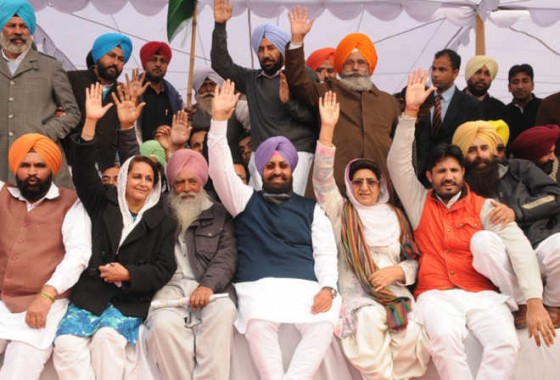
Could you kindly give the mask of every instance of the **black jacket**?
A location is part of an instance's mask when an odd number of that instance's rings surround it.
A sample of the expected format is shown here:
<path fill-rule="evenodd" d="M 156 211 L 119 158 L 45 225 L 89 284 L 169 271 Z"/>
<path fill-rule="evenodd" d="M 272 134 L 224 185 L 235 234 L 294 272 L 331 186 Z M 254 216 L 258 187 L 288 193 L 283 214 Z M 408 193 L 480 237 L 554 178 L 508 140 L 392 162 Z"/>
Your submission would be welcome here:
<path fill-rule="evenodd" d="M 99 316 L 110 302 L 126 316 L 146 318 L 151 300 L 156 291 L 165 285 L 175 272 L 176 266 L 174 255 L 174 236 L 176 225 L 172 218 L 166 215 L 161 207 L 156 205 L 144 213 L 140 222 L 130 233 L 119 248 L 119 243 L 123 227 L 122 216 L 119 208 L 116 188 L 102 185 L 94 167 L 95 157 L 94 143 L 81 143 L 76 139 L 72 139 L 76 154 L 73 177 L 78 194 L 92 221 L 92 254 L 88 267 L 82 274 L 78 282 L 72 290 L 71 302 Z M 127 268 L 131 277 L 129 281 L 124 282 L 120 288 L 101 279 L 98 267 L 111 262 L 118 262 Z"/>

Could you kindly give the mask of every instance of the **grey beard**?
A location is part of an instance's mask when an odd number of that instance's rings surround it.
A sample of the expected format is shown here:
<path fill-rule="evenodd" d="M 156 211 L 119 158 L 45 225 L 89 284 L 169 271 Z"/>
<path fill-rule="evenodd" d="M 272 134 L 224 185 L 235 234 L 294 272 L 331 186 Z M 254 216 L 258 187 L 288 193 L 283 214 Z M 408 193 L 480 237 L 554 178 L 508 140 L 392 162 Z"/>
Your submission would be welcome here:
<path fill-rule="evenodd" d="M 212 115 L 212 101 L 214 97 L 214 94 L 210 93 L 198 97 L 198 95 L 196 99 L 197 101 L 197 108 L 201 110 L 211 115 Z"/>
<path fill-rule="evenodd" d="M 33 41 L 31 37 L 27 35 L 27 37 L 23 36 L 21 37 L 26 39 L 26 43 L 23 45 L 18 45 L 12 44 L 9 38 L 5 37 L 3 33 L 0 33 L 0 46 L 6 51 L 12 54 L 16 54 L 18 55 L 23 53 L 30 49 Z"/>
<path fill-rule="evenodd" d="M 168 198 L 169 205 L 172 210 L 176 220 L 180 228 L 181 233 L 185 231 L 199 216 L 202 211 L 205 202 L 209 197 L 205 190 L 201 189 L 200 193 L 191 193 L 195 198 L 183 198 L 179 195 L 171 192 Z"/>
<path fill-rule="evenodd" d="M 339 82 L 345 87 L 350 90 L 354 91 L 363 92 L 371 90 L 373 86 L 373 84 L 369 78 L 370 77 L 362 76 L 357 77 L 355 76 L 348 76 L 343 73 L 342 77 Z"/>

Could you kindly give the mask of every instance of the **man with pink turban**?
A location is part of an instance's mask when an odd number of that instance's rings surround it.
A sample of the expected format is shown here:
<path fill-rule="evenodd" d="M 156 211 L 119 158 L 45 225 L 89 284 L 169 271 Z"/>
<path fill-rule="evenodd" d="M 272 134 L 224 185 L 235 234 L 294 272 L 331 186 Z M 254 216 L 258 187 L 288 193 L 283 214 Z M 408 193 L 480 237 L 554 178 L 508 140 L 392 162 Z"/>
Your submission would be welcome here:
<path fill-rule="evenodd" d="M 350 160 L 361 157 L 371 159 L 380 164 L 383 171 L 387 174 L 386 159 L 391 141 L 391 133 L 396 125 L 400 109 L 398 102 L 389 94 L 378 89 L 372 82 L 370 78 L 373 74 L 377 64 L 378 56 L 374 45 L 369 37 L 360 33 L 353 33 L 343 38 L 335 49 L 333 66 L 340 79 L 336 79 L 322 83 L 315 83 L 306 76 L 303 45 L 304 37 L 311 30 L 312 20 L 308 19 L 307 11 L 295 7 L 289 15 L 292 35 L 289 47 L 286 51 L 286 75 L 290 89 L 297 99 L 317 113 L 319 99 L 329 90 L 334 91 L 340 104 L 341 114 L 334 134 L 333 143 L 337 147 L 334 166 L 334 177 L 340 191 L 344 193 L 344 169 Z M 308 186 L 306 195 L 313 196 L 312 186 Z"/>
<path fill-rule="evenodd" d="M 236 175 L 226 137 L 227 119 L 234 109 L 238 96 L 234 96 L 234 85 L 227 80 L 214 99 L 212 125 L 208 134 L 209 170 L 216 191 L 226 208 L 235 219 L 235 223 L 239 261 L 234 279 L 234 283 L 238 298 L 238 315 L 235 325 L 238 331 L 246 336 L 254 363 L 261 379 L 311 379 L 318 368 L 331 342 L 340 307 L 340 299 L 336 292 L 338 274 L 336 246 L 332 228 L 328 219 L 316 202 L 293 193 L 292 174 L 298 165 L 298 154 L 293 144 L 283 136 L 271 137 L 260 144 L 255 154 L 255 164 L 263 180 L 263 190 L 257 191 L 242 183 L 241 179 Z M 302 335 L 288 368 L 285 372 L 278 338 L 278 329 L 285 324 L 295 326 Z"/>
<path fill-rule="evenodd" d="M 167 304 L 171 301 L 183 299 L 189 301 L 189 307 L 166 306 L 151 309 L 146 323 L 148 330 L 146 341 L 151 358 L 157 365 L 164 379 L 229 379 L 231 345 L 233 337 L 233 323 L 236 317 L 235 292 L 231 282 L 237 263 L 237 252 L 232 219 L 223 206 L 210 198 L 203 188 L 208 180 L 208 166 L 204 157 L 199 153 L 190 149 L 180 149 L 172 154 L 167 164 L 166 173 L 171 189 L 166 206 L 178 223 L 175 246 L 176 271 L 170 282 L 159 291 L 154 298 L 155 303 Z"/>
<path fill-rule="evenodd" d="M 57 144 L 46 136 L 39 134 L 25 134 L 13 142 L 9 153 L 8 164 L 16 179 L 16 186 L 0 181 L 0 207 L 2 214 L 0 222 L 0 351 L 4 351 L 4 360 L 0 372 L 0 379 L 39 379 L 45 363 L 50 356 L 57 327 L 67 308 L 69 291 L 87 265 L 91 254 L 90 220 L 75 192 L 55 185 L 51 180 L 62 166 L 62 154 Z"/>
<path fill-rule="evenodd" d="M 334 67 L 334 62 L 335 48 L 326 47 L 328 48 L 319 49 L 310 54 L 306 61 L 306 65 L 311 69 L 316 72 L 319 78 L 320 82 L 325 82 L 327 79 L 331 81 L 336 79 L 336 71 Z"/>

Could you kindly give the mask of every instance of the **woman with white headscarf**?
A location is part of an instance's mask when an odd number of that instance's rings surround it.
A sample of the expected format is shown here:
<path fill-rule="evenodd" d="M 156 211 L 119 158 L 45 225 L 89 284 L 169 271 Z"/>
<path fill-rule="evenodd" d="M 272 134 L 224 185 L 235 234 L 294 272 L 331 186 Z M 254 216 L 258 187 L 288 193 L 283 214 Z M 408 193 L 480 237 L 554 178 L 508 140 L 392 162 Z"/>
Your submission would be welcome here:
<path fill-rule="evenodd" d="M 348 359 L 360 372 L 364 379 L 403 379 L 420 376 L 425 372 L 429 357 L 426 333 L 408 317 L 414 301 L 407 287 L 415 282 L 418 265 L 416 258 L 419 253 L 416 248 L 406 219 L 401 211 L 388 203 L 389 197 L 386 178 L 377 164 L 369 159 L 355 159 L 348 164 L 345 171 L 346 199 L 340 193 L 334 179 L 334 165 L 335 149 L 332 138 L 339 114 L 339 106 L 334 93 L 328 92 L 319 104 L 322 124 L 315 155 L 313 185 L 316 199 L 332 222 L 339 252 L 339 278 L 338 285 L 343 301 L 340 319 L 335 333 L 341 340 L 343 350 Z"/>
<path fill-rule="evenodd" d="M 86 121 L 81 136 L 73 142 L 76 153 L 73 176 L 78 195 L 92 220 L 92 255 L 89 264 L 72 291 L 69 308 L 58 329 L 54 352 L 54 364 L 60 379 L 122 379 L 125 372 L 127 347 L 136 346 L 140 326 L 147 315 L 151 300 L 157 290 L 167 283 L 176 269 L 174 257 L 174 241 L 175 223 L 170 217 L 166 216 L 160 206 L 161 182 L 156 165 L 149 157 L 139 155 L 129 158 L 122 166 L 117 179 L 117 187 L 102 185 L 95 166 L 95 152 L 94 139 L 96 123 L 112 105 L 101 107 L 102 89 L 99 83 L 86 90 Z M 121 102 L 114 96 L 121 126 L 131 125 L 140 112 L 142 105 L 136 106 L 127 92 L 120 91 Z"/>

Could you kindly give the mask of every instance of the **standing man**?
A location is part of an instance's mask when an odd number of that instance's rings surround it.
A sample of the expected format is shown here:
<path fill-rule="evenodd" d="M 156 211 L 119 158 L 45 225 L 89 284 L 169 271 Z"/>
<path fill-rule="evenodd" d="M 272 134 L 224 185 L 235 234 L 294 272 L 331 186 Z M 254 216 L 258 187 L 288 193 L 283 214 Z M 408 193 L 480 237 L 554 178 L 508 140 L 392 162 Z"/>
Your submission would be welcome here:
<path fill-rule="evenodd" d="M 0 40 L 3 59 L 0 59 L 0 125 L 0 181 L 16 181 L 8 166 L 8 152 L 13 142 L 19 137 L 27 133 L 40 133 L 45 134 L 57 143 L 67 135 L 79 123 L 80 113 L 67 76 L 60 63 L 53 58 L 40 53 L 32 49 L 33 40 L 32 35 L 35 31 L 36 21 L 34 10 L 27 0 L 1 0 L 0 5 L 0 25 L 2 29 Z M 65 158 L 63 156 L 63 166 L 54 181 L 60 185 L 72 188 L 72 182 Z M 55 116 L 58 106 L 65 110 L 61 115 Z"/>
<path fill-rule="evenodd" d="M 171 125 L 173 115 L 174 115 L 183 108 L 183 102 L 177 90 L 164 78 L 167 72 L 167 69 L 172 57 L 172 51 L 168 44 L 161 42 L 151 41 L 142 46 L 140 52 L 140 56 L 143 68 L 145 72 L 145 80 L 149 84 L 139 101 L 144 101 L 146 104 L 140 117 L 137 127 L 141 134 L 142 141 L 153 140 L 155 131 L 160 125 Z"/>
<path fill-rule="evenodd" d="M 306 61 L 306 66 L 317 73 L 320 82 L 324 82 L 327 80 L 331 81 L 335 79 L 337 74 L 334 65 L 334 61 L 335 49 L 330 47 L 319 49 L 311 53 L 308 57 Z"/>
<path fill-rule="evenodd" d="M 482 102 L 482 120 L 504 120 L 506 117 L 506 107 L 504 103 L 490 95 L 488 91 L 498 72 L 498 64 L 493 58 L 483 55 L 476 55 L 467 62 L 465 69 L 465 79 L 467 83 L 467 87 L 463 91 L 467 94 Z"/>
<path fill-rule="evenodd" d="M 95 64 L 87 70 L 73 71 L 68 72 L 73 91 L 83 117 L 72 134 L 81 134 L 85 121 L 85 106 L 86 102 L 85 95 L 86 89 L 98 82 L 103 86 L 103 106 L 113 102 L 112 93 L 116 94 L 118 84 L 117 79 L 120 75 L 124 65 L 130 57 L 132 52 L 132 41 L 126 36 L 115 33 L 100 35 L 94 42 L 92 49 L 92 58 Z M 123 162 L 129 156 L 138 152 L 138 143 L 136 139 L 134 128 L 129 125 L 120 125 L 117 114 L 117 107 L 111 107 L 102 118 L 98 121 L 95 133 L 96 161 L 98 168 L 101 172 L 114 165 L 119 152 L 119 161 Z M 66 153 L 72 155 L 71 144 L 67 144 Z"/>
<path fill-rule="evenodd" d="M 255 163 L 263 179 L 263 191 L 257 191 L 243 184 L 235 172 L 226 140 L 227 120 L 233 112 L 238 96 L 234 96 L 234 85 L 227 80 L 214 99 L 212 125 L 208 135 L 209 171 L 216 191 L 226 208 L 235 219 L 235 224 L 239 262 L 234 280 L 239 303 L 236 327 L 247 338 L 253 360 L 262 379 L 312 379 L 331 343 L 334 327 L 339 315 L 340 299 L 337 295 L 337 250 L 331 224 L 322 210 L 314 201 L 295 194 L 292 187 L 292 174 L 298 162 L 297 152 L 293 144 L 283 136 L 269 138 L 260 145 L 255 154 Z M 283 367 L 282 355 L 278 339 L 278 330 L 282 324 L 292 324 L 298 329 L 302 336 L 286 372 Z"/>
<path fill-rule="evenodd" d="M 227 47 L 226 23 L 232 16 L 233 7 L 229 4 L 229 0 L 214 0 L 214 9 L 215 25 L 213 36 L 211 56 L 213 69 L 224 78 L 232 80 L 240 91 L 247 95 L 253 146 L 255 150 L 267 138 L 275 136 L 286 136 L 298 150 L 299 165 L 294 175 L 294 191 L 298 194 L 304 194 L 318 134 L 317 113 L 311 111 L 290 97 L 288 91 L 283 91 L 281 71 L 284 65 L 285 47 L 289 40 L 289 35 L 277 26 L 272 24 L 259 25 L 254 31 L 251 40 L 253 50 L 258 57 L 261 68 L 256 71 L 236 65 L 232 60 Z M 252 180 L 258 190 L 263 185 L 254 166 L 254 159 L 249 166 Z M 313 72 L 305 73 L 311 77 Z"/>
<path fill-rule="evenodd" d="M 539 125 L 539 126 L 552 124 L 556 125 L 560 125 L 560 92 L 558 92 L 545 97 L 540 103 L 535 121 L 535 125 Z"/>
<path fill-rule="evenodd" d="M 428 160 L 426 176 L 433 186 L 432 190 L 425 189 L 415 176 L 411 160 L 416 116 L 420 105 L 435 88 L 425 89 L 427 75 L 420 70 L 409 75 L 405 111 L 399 122 L 387 161 L 395 187 L 410 220 L 421 253 L 416 291 L 417 300 L 414 319 L 424 325 L 431 339 L 430 350 L 440 379 L 473 379 L 467 361 L 464 340 L 470 330 L 483 346 L 482 361 L 476 377 L 482 379 L 511 379 L 519 345 L 511 313 L 506 303 L 514 307 L 513 293 L 500 294 L 496 290 L 495 284 L 504 292 L 506 281 L 495 275 L 501 267 L 489 263 L 488 257 L 491 253 L 487 243 L 495 238 L 501 245 L 501 249 L 519 283 L 522 296 L 528 307 L 527 320 L 529 336 L 535 338 L 537 345 L 543 340 L 548 346 L 553 343 L 555 333 L 553 325 L 542 301 L 543 290 L 538 263 L 528 240 L 514 222 L 499 227 L 490 221 L 490 214 L 494 207 L 491 201 L 477 195 L 463 182 L 464 160 L 460 149 L 456 145 L 442 144 L 435 148 Z"/>
<path fill-rule="evenodd" d="M 533 93 L 534 87 L 534 74 L 532 66 L 528 64 L 513 65 L 508 72 L 508 89 L 513 97 L 512 101 L 507 105 L 507 117 L 506 121 L 510 128 L 510 141 L 515 140 L 517 136 L 525 130 L 535 126 L 536 116 L 542 99 L 536 97 Z"/>
<path fill-rule="evenodd" d="M 39 379 L 45 363 L 50 356 L 57 327 L 67 308 L 69 291 L 87 265 L 91 254 L 91 222 L 81 203 L 73 191 L 57 187 L 52 180 L 62 166 L 62 154 L 58 146 L 48 137 L 38 134 L 24 134 L 13 143 L 9 153 L 8 164 L 16 178 L 17 187 L 0 181 L 0 315 L 0 352 L 4 353 L 3 365 L 0 369 L 0 379 Z"/>
<path fill-rule="evenodd" d="M 231 345 L 233 338 L 233 324 L 236 317 L 235 294 L 231 281 L 237 265 L 237 253 L 232 219 L 223 206 L 211 200 L 203 188 L 208 179 L 208 166 L 203 155 L 188 149 L 182 149 L 175 152 L 169 160 L 166 171 L 168 181 L 172 189 L 168 198 L 168 207 L 178 224 L 175 251 L 177 269 L 171 281 L 155 295 L 154 301 L 171 301 L 187 297 L 190 302 L 188 307 L 165 307 L 151 310 L 147 320 L 149 331 L 146 338 L 149 353 L 165 379 L 210 379 L 229 380 Z M 212 299 L 213 294 L 228 292 L 230 297 Z"/>

